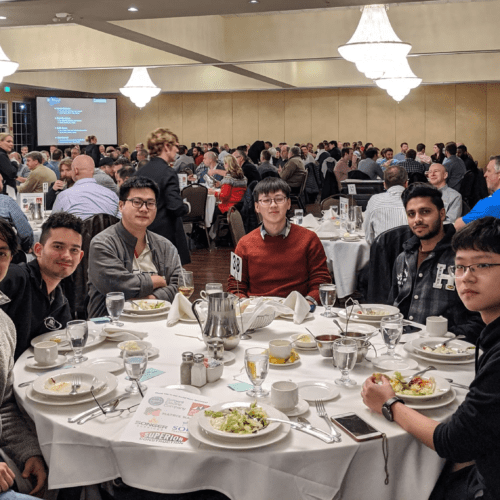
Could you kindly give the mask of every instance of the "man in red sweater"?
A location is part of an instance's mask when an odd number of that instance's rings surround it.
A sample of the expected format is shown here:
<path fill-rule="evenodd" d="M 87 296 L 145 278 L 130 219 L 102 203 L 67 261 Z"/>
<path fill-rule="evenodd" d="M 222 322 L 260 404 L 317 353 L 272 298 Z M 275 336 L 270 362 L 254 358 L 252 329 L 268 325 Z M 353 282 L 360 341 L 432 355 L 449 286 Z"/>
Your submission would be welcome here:
<path fill-rule="evenodd" d="M 291 206 L 289 185 L 280 178 L 268 177 L 258 183 L 253 192 L 256 212 L 261 214 L 263 222 L 261 226 L 239 240 L 235 253 L 243 259 L 242 280 L 239 284 L 230 276 L 228 280 L 228 291 L 243 297 L 254 295 L 261 296 L 276 296 L 285 297 L 295 290 L 302 294 L 311 304 L 317 304 L 319 300 L 319 284 L 332 282 L 327 266 L 324 249 L 316 233 L 288 221 L 285 215 Z"/>

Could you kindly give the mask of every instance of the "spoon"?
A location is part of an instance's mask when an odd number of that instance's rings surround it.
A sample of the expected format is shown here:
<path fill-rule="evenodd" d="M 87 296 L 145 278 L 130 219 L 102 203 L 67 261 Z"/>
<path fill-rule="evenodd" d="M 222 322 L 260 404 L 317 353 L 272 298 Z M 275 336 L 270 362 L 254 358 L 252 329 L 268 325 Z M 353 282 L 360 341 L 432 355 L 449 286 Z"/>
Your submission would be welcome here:
<path fill-rule="evenodd" d="M 435 370 L 437 369 L 433 366 L 431 365 L 426 368 L 412 375 L 412 378 L 418 376 L 420 376 L 426 372 L 431 370 Z"/>
<path fill-rule="evenodd" d="M 19 384 L 18 386 L 19 388 L 28 386 L 28 385 L 32 384 L 35 380 L 29 380 L 31 381 L 27 381 Z"/>
<path fill-rule="evenodd" d="M 447 381 L 454 386 L 465 389 L 469 390 L 471 388 L 465 385 L 453 382 L 453 379 L 447 378 L 446 379 Z"/>
<path fill-rule="evenodd" d="M 305 328 L 310 335 L 316 340 L 317 340 L 314 334 L 307 328 Z"/>
<path fill-rule="evenodd" d="M 339 322 L 335 319 L 333 319 L 334 324 L 336 324 L 336 325 L 340 330 L 342 333 L 346 333 L 345 332 L 342 327 L 341 327 Z"/>

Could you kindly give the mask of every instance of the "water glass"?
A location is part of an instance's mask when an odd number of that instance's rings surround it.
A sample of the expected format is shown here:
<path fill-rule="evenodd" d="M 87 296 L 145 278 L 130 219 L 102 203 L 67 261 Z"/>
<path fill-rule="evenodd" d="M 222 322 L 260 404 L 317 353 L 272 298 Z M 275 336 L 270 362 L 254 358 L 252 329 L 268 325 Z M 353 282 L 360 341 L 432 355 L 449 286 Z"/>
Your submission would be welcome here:
<path fill-rule="evenodd" d="M 335 382 L 337 385 L 341 385 L 349 387 L 356 385 L 356 381 L 349 378 L 349 373 L 354 367 L 356 362 L 358 349 L 356 340 L 343 338 L 334 341 L 333 346 L 333 359 L 336 365 L 340 370 L 342 375 L 340 379 L 336 379 Z"/>
<path fill-rule="evenodd" d="M 267 396 L 270 392 L 262 389 L 261 387 L 269 371 L 269 353 L 267 349 L 260 347 L 256 347 L 252 348 L 245 349 L 245 368 L 248 376 L 253 386 L 252 390 L 247 391 L 247 395 L 255 398 Z"/>
<path fill-rule="evenodd" d="M 82 363 L 88 359 L 82 355 L 83 349 L 87 343 L 88 335 L 88 326 L 86 320 L 76 320 L 67 322 L 66 330 L 68 339 L 74 351 L 74 357 L 70 358 L 68 362 L 76 364 Z"/>
<path fill-rule="evenodd" d="M 127 374 L 132 381 L 132 384 L 125 389 L 125 391 L 132 394 L 139 393 L 143 393 L 148 387 L 144 384 L 140 383 L 140 379 L 146 370 L 148 358 L 147 353 L 147 347 L 139 345 L 137 349 L 131 350 L 124 349 L 123 354 L 124 367 Z"/>
<path fill-rule="evenodd" d="M 298 226 L 299 225 L 302 225 L 303 221 L 303 210 L 301 209 L 296 209 L 294 212 L 294 216 L 297 221 Z"/>
<path fill-rule="evenodd" d="M 402 335 L 403 329 L 403 314 L 400 313 L 390 316 L 383 317 L 381 320 L 381 331 L 383 339 L 387 347 L 387 351 L 386 355 L 395 360 L 401 357 L 395 354 L 395 350 L 396 346 L 399 342 Z"/>
<path fill-rule="evenodd" d="M 188 271 L 182 270 L 179 276 L 178 283 L 178 292 L 185 296 L 188 300 L 194 292 L 194 280 L 192 271 Z"/>
<path fill-rule="evenodd" d="M 205 286 L 205 290 L 200 291 L 200 295 L 203 299 L 208 300 L 208 296 L 211 294 L 216 293 L 223 293 L 223 285 L 220 283 L 207 283 Z"/>
<path fill-rule="evenodd" d="M 322 316 L 329 318 L 336 317 L 337 315 L 331 312 L 331 307 L 335 304 L 336 298 L 336 286 L 333 284 L 320 284 L 319 289 L 320 299 L 322 304 L 325 308 L 325 312 L 321 313 Z"/>
<path fill-rule="evenodd" d="M 117 321 L 123 311 L 125 303 L 125 298 L 123 292 L 111 292 L 106 295 L 106 307 L 109 315 L 112 320 L 110 324 L 116 326 L 123 326 L 123 323 Z"/>

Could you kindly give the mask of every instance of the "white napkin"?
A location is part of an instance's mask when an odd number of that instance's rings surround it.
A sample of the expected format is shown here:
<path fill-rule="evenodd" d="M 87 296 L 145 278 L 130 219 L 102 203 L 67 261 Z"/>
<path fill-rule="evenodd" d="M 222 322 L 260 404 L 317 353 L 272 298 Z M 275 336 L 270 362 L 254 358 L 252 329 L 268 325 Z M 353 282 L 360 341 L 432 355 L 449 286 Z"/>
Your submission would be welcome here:
<path fill-rule="evenodd" d="M 271 315 L 278 316 L 274 306 L 275 302 L 264 302 L 262 297 L 255 299 L 246 299 L 235 305 L 238 328 L 243 328 L 242 333 L 246 332 L 253 324 L 257 317 Z M 245 306 L 243 314 L 240 314 L 240 309 Z"/>
<path fill-rule="evenodd" d="M 289 295 L 284 301 L 283 305 L 293 310 L 293 320 L 295 324 L 299 324 L 303 322 L 307 315 L 310 311 L 310 306 L 306 299 L 297 291 L 292 291 Z"/>
<path fill-rule="evenodd" d="M 107 338 L 111 340 L 119 341 L 126 340 L 141 340 L 148 336 L 147 332 L 138 331 L 131 329 L 128 327 L 121 327 L 113 325 L 106 325 L 102 330 Z"/>
<path fill-rule="evenodd" d="M 318 227 L 314 229 L 316 233 L 330 233 L 337 232 L 341 231 L 341 227 L 339 223 L 336 223 L 340 220 L 338 219 L 335 220 L 331 219 L 327 219 L 327 220 L 321 223 Z"/>
<path fill-rule="evenodd" d="M 325 211 L 324 211 L 323 215 L 323 219 L 332 219 L 335 215 L 331 207 L 330 208 Z"/>
<path fill-rule="evenodd" d="M 315 217 L 311 214 L 307 214 L 303 219 L 302 226 L 308 228 L 314 228 L 319 227 L 319 223 Z"/>
<path fill-rule="evenodd" d="M 196 318 L 192 310 L 192 304 L 183 294 L 177 293 L 175 297 L 169 312 L 167 320 L 167 327 L 172 327 L 173 326 L 183 319 L 196 320 Z"/>

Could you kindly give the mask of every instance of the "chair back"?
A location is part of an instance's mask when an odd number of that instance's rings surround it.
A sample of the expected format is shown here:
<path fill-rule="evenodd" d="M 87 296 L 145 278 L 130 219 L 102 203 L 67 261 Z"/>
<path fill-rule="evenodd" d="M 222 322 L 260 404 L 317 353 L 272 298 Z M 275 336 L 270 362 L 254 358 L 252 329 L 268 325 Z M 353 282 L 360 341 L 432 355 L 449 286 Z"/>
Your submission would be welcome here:
<path fill-rule="evenodd" d="M 73 274 L 61 282 L 65 294 L 69 302 L 72 316 L 83 319 L 87 318 L 86 299 L 88 295 L 88 276 L 89 254 L 90 243 L 93 237 L 108 227 L 115 224 L 120 220 L 116 217 L 108 214 L 97 214 L 83 221 L 82 228 L 82 249 L 84 253 L 83 258 Z"/>
<path fill-rule="evenodd" d="M 463 200 L 462 201 L 462 208 L 461 217 L 462 217 L 468 214 L 470 211 L 471 210 L 468 204 Z"/>
<path fill-rule="evenodd" d="M 339 202 L 338 198 L 336 198 L 333 196 L 330 197 L 325 199 L 321 202 L 321 210 L 328 210 L 330 207 L 335 206 L 339 208 L 340 203 Z"/>
<path fill-rule="evenodd" d="M 192 185 L 185 187 L 182 191 L 181 195 L 182 199 L 187 199 L 187 200 L 191 206 L 191 211 L 183 217 L 183 222 L 196 222 L 205 218 L 205 212 L 208 193 L 208 189 L 206 187 L 199 184 L 192 184 Z"/>
<path fill-rule="evenodd" d="M 228 222 L 233 243 L 235 249 L 240 239 L 246 234 L 241 215 L 239 211 L 238 212 L 233 205 L 228 212 L 227 217 Z"/>
<path fill-rule="evenodd" d="M 365 173 L 365 172 L 355 169 L 357 170 L 352 170 L 348 172 L 348 179 L 370 180 L 372 179 Z"/>

